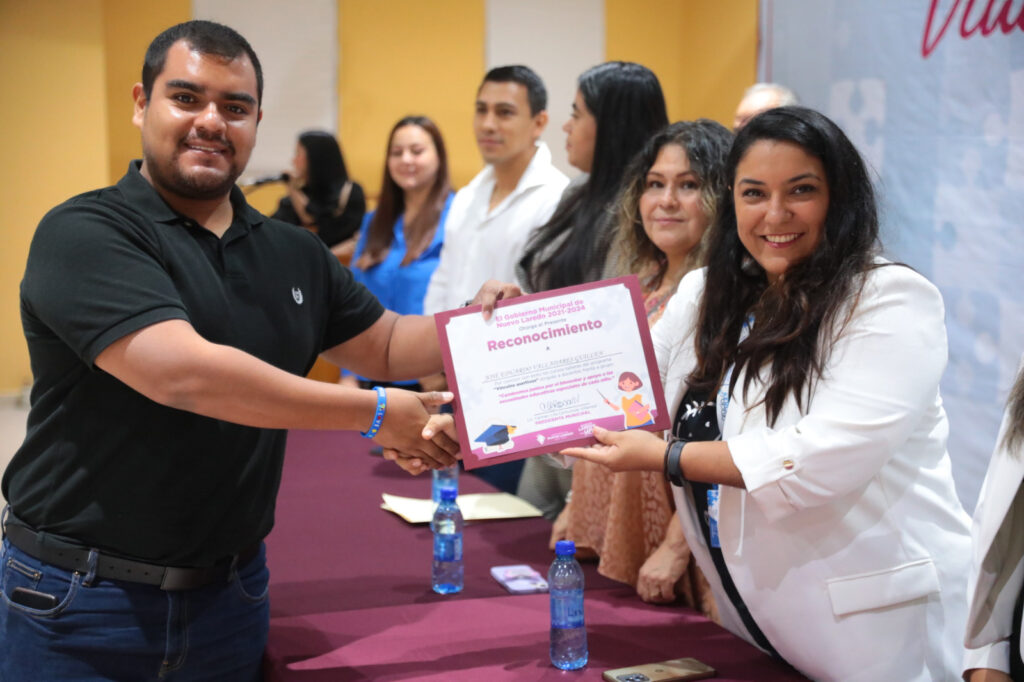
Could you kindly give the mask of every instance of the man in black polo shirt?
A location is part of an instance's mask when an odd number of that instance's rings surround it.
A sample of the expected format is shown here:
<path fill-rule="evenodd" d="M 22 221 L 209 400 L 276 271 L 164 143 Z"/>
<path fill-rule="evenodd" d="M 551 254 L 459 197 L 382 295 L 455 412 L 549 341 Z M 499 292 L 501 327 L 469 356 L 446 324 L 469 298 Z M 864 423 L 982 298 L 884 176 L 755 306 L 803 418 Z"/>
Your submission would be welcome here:
<path fill-rule="evenodd" d="M 134 122 L 142 132 L 143 156 L 116 186 L 79 195 L 49 212 L 34 237 L 22 286 L 22 316 L 35 379 L 26 440 L 4 474 L 2 487 L 10 506 L 0 558 L 0 680 L 111 679 L 257 679 L 269 622 L 262 540 L 272 526 L 287 427 L 366 430 L 409 470 L 451 464 L 457 446 L 444 430 L 424 439 L 428 404 L 450 399 L 450 395 L 350 389 L 304 379 L 318 354 L 361 374 L 396 379 L 437 373 L 440 361 L 433 320 L 387 312 L 336 260 L 314 234 L 264 217 L 248 206 L 234 183 L 249 159 L 261 114 L 262 76 L 258 59 L 245 39 L 225 26 L 199 21 L 173 26 L 155 39 L 146 54 L 142 83 L 134 86 Z M 478 298 L 489 306 L 516 288 L 491 283 Z"/>

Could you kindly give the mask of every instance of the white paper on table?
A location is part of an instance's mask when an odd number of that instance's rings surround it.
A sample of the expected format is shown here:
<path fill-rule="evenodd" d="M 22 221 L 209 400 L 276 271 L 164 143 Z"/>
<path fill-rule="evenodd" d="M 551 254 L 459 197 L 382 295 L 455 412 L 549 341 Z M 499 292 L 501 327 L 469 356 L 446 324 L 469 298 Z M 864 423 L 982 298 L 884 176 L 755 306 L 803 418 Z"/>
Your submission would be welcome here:
<path fill-rule="evenodd" d="M 467 494 L 457 496 L 457 503 L 465 520 L 481 520 L 538 517 L 542 516 L 542 512 L 527 501 L 505 492 L 497 493 Z M 411 498 L 382 493 L 382 509 L 395 513 L 410 523 L 428 523 L 432 520 L 436 505 L 431 499 Z"/>

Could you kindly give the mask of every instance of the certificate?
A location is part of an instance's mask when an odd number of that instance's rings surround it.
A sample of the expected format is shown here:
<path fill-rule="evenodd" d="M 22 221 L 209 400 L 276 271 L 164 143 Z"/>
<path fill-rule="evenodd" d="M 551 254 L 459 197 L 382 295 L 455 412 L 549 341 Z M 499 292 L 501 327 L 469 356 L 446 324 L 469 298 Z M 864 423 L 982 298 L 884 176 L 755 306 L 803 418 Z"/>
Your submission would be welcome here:
<path fill-rule="evenodd" d="M 478 305 L 435 315 L 449 389 L 455 393 L 455 414 L 464 466 L 469 469 L 597 442 L 591 434 L 594 425 L 613 430 L 636 428 L 659 430 L 667 428 L 669 421 L 638 280 L 633 275 L 499 301 L 491 320 L 484 322 Z"/>

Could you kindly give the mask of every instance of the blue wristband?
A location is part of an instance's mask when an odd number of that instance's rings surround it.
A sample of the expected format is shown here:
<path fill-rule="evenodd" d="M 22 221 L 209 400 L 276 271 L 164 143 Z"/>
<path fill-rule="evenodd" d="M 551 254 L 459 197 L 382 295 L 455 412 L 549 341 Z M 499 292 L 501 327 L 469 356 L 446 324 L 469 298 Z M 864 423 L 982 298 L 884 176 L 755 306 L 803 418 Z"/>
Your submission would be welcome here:
<path fill-rule="evenodd" d="M 371 439 L 377 435 L 381 427 L 386 410 L 387 401 L 386 392 L 384 388 L 380 386 L 375 386 L 374 390 L 377 394 L 377 402 L 373 420 L 370 428 L 366 431 L 360 433 L 363 437 Z"/>

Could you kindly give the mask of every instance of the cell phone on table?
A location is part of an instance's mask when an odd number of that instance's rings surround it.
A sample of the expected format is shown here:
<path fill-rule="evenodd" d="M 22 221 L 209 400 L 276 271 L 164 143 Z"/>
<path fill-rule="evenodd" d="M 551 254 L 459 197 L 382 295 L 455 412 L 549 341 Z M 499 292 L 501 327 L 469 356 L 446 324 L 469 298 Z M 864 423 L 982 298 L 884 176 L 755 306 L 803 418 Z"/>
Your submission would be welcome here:
<path fill-rule="evenodd" d="M 38 610 L 49 610 L 54 608 L 58 605 L 59 601 L 56 596 L 23 587 L 16 587 L 10 596 L 10 601 L 17 604 L 30 608 Z"/>
<path fill-rule="evenodd" d="M 687 680 L 696 680 L 709 678 L 716 675 L 715 669 L 693 658 L 681 658 L 661 662 L 644 664 L 604 671 L 603 678 L 606 682 L 677 682 Z"/>
<path fill-rule="evenodd" d="M 548 591 L 548 584 L 542 575 L 535 569 L 525 564 L 520 565 L 496 566 L 491 568 L 492 577 L 496 580 L 512 594 L 530 594 Z"/>

